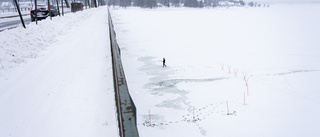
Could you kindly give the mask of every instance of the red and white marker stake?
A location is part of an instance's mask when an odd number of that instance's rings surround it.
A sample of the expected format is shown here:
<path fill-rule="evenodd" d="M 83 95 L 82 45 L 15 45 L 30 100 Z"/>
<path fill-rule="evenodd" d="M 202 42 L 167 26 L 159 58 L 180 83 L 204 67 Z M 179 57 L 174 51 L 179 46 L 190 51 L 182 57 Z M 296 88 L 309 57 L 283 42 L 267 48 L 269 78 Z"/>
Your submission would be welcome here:
<path fill-rule="evenodd" d="M 249 95 L 248 84 L 248 82 L 249 78 L 247 78 L 245 82 L 246 82 L 247 91 L 247 95 Z"/>
<path fill-rule="evenodd" d="M 229 115 L 229 110 L 228 105 L 228 101 L 226 101 L 227 107 L 227 115 Z"/>
<path fill-rule="evenodd" d="M 246 77 L 247 73 L 245 75 L 244 72 L 242 72 L 244 79 L 244 81 L 246 81 Z"/>
<path fill-rule="evenodd" d="M 247 85 L 247 94 L 249 97 L 249 92 L 248 87 Z"/>
<path fill-rule="evenodd" d="M 224 64 L 220 64 L 222 69 L 223 71 L 224 69 Z"/>
<path fill-rule="evenodd" d="M 193 121 L 195 121 L 195 117 L 194 106 L 193 107 Z"/>
<path fill-rule="evenodd" d="M 245 91 L 244 93 L 244 106 L 245 104 Z"/>
<path fill-rule="evenodd" d="M 151 120 L 150 109 L 149 111 L 149 117 L 150 127 L 151 125 Z"/>
<path fill-rule="evenodd" d="M 237 75 L 238 69 L 236 69 L 234 68 L 235 77 L 237 77 Z"/>

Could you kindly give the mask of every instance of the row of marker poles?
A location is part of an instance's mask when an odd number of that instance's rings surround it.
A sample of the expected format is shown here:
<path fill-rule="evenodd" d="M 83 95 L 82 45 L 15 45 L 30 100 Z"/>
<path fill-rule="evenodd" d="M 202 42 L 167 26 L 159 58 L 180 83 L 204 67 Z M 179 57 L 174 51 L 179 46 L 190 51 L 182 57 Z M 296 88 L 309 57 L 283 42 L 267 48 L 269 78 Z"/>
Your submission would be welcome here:
<path fill-rule="evenodd" d="M 249 77 L 247 77 L 247 72 L 245 75 L 244 72 L 242 72 L 244 80 L 243 78 L 244 82 L 245 80 L 245 84 L 247 91 L 247 95 L 249 95 L 249 90 L 248 83 Z M 234 68 L 233 67 L 235 77 L 237 77 L 238 69 Z M 228 73 L 231 73 L 231 67 L 232 66 L 228 65 Z M 221 69 L 224 70 L 224 68 L 225 64 L 219 64 L 221 65 Z"/>
<path fill-rule="evenodd" d="M 249 95 L 248 83 L 249 77 L 247 77 L 247 72 L 245 75 L 244 72 L 242 72 L 243 76 L 243 79 L 245 82 L 246 87 L 247 91 L 247 95 Z M 234 68 L 233 67 L 234 72 L 234 76 L 237 77 L 238 69 Z M 244 97 L 243 99 L 244 103 L 242 104 L 246 105 L 246 92 L 244 92 Z M 229 115 L 229 110 L 228 101 L 226 101 L 227 109 L 227 115 Z M 227 65 L 228 69 L 228 73 L 231 73 L 231 66 L 229 65 Z M 224 68 L 225 64 L 220 64 L 222 70 L 224 70 Z"/>
<path fill-rule="evenodd" d="M 247 76 L 247 72 L 246 74 L 242 73 L 243 74 L 243 78 L 245 79 L 242 79 L 246 82 L 247 94 L 248 96 L 249 94 L 248 86 L 248 82 L 249 78 L 245 77 Z M 227 107 L 227 115 L 229 115 L 229 110 L 228 101 L 226 101 Z M 195 116 L 194 105 L 193 108 L 193 121 L 195 121 Z M 236 69 L 234 68 L 235 77 L 237 77 L 237 75 L 238 69 Z M 150 127 L 151 125 L 151 120 L 150 109 L 149 111 L 149 115 Z M 246 96 L 244 91 L 244 105 L 246 105 L 246 100 L 245 96 Z M 222 69 L 223 71 L 224 69 L 224 64 L 220 64 Z M 230 74 L 231 73 L 230 68 L 231 68 L 228 64 L 228 69 Z"/>
<path fill-rule="evenodd" d="M 244 74 L 243 72 L 244 81 L 246 82 L 247 94 L 248 95 L 249 95 L 248 84 L 248 82 L 249 78 L 246 78 L 247 74 L 248 73 Z M 235 77 L 237 77 L 237 75 L 238 69 L 234 68 L 233 67 Z M 226 101 L 227 107 L 227 115 L 229 115 L 229 110 L 228 101 Z M 195 116 L 194 107 L 193 105 L 193 120 L 195 120 Z M 228 72 L 231 73 L 231 66 L 228 65 Z M 245 96 L 246 96 L 244 91 L 244 105 L 246 105 L 246 100 Z M 219 64 L 221 65 L 221 69 L 224 70 L 224 64 Z M 151 122 L 151 119 L 150 120 Z"/>
<path fill-rule="evenodd" d="M 236 77 L 237 77 L 238 69 L 234 68 L 233 68 L 235 76 Z M 228 73 L 231 73 L 231 66 L 228 65 Z M 219 64 L 221 65 L 221 69 L 224 70 L 224 64 Z"/>

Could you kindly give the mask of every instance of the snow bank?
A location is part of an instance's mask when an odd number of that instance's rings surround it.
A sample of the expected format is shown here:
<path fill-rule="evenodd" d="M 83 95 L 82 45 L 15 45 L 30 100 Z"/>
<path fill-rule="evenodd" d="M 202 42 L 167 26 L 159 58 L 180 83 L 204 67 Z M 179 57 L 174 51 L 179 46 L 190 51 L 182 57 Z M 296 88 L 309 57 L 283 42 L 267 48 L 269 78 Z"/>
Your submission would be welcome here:
<path fill-rule="evenodd" d="M 118 136 L 114 100 L 108 30 L 108 20 L 107 7 L 100 7 L 55 18 L 51 22 L 49 19 L 38 22 L 38 26 L 33 23 L 27 25 L 27 29 L 20 27 L 6 31 L 0 32 L 1 69 L 0 76 L 0 137 L 6 137 L 12 136 L 19 137 L 27 136 L 32 137 L 68 137 L 72 136 L 81 137 Z"/>
<path fill-rule="evenodd" d="M 59 17 L 59 16 L 52 18 L 52 20 L 48 19 L 39 21 L 37 26 L 35 22 L 26 25 L 27 29 L 23 29 L 22 25 L 15 29 L 6 30 L 0 33 L 0 76 L 2 70 L 9 69 L 27 61 L 27 59 L 34 58 L 40 55 L 38 54 L 49 46 L 55 46 L 55 42 L 64 37 L 65 34 L 68 33 L 81 26 L 82 20 L 84 20 L 94 12 L 84 11 L 80 14 L 67 14 L 64 16 Z"/>

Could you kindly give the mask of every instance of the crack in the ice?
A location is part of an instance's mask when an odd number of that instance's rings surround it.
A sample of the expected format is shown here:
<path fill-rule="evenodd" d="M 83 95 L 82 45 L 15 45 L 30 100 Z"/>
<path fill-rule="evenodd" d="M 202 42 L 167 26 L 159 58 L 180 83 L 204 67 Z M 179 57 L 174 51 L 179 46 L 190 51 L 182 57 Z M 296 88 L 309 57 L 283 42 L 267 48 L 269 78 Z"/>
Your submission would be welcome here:
<path fill-rule="evenodd" d="M 279 73 L 274 74 L 272 74 L 276 76 L 287 75 L 297 73 L 310 72 L 314 72 L 319 70 L 291 70 L 293 71 Z"/>

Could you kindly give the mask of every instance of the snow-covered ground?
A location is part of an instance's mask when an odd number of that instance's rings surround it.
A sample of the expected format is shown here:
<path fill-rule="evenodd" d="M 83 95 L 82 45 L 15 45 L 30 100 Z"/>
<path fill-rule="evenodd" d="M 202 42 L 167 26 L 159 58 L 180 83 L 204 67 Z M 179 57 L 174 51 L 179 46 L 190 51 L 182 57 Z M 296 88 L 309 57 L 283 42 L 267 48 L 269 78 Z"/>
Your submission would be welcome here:
<path fill-rule="evenodd" d="M 112 79 L 107 16 L 107 7 L 99 7 L 101 8 L 87 10 L 72 14 L 68 14 L 63 17 L 56 17 L 52 20 L 41 20 L 38 24 L 30 23 L 25 30 L 22 26 L 17 28 L 0 32 L 0 123 L 0 137 L 69 137 L 74 136 L 81 137 L 118 136 L 116 119 L 114 107 L 114 96 Z"/>
<path fill-rule="evenodd" d="M 185 136 L 218 136 L 229 137 L 240 136 L 247 137 L 264 136 L 268 137 L 293 136 L 320 136 L 317 125 L 320 121 L 319 116 L 320 112 L 317 108 L 320 104 L 320 95 L 318 82 L 320 81 L 320 39 L 320 31 L 318 14 L 320 5 L 274 5 L 270 8 L 240 8 L 194 9 L 186 8 L 134 9 L 112 9 L 112 13 L 118 40 L 122 53 L 122 58 L 130 91 L 138 111 L 138 128 L 141 136 L 164 136 L 168 137 Z M 167 67 L 162 67 L 162 58 L 166 58 Z M 227 116 L 227 103 L 231 114 Z M 149 122 L 151 116 L 151 127 Z"/>
<path fill-rule="evenodd" d="M 320 5 L 273 5 L 269 8 L 208 8 L 204 9 L 182 8 L 165 8 L 151 9 L 129 8 L 110 8 L 122 56 L 122 60 L 130 92 L 137 108 L 138 128 L 141 137 L 214 136 L 226 137 L 241 136 L 246 137 L 267 136 L 265 137 L 300 136 L 316 137 L 320 135 L 317 127 L 320 111 L 316 109 L 320 104 L 320 96 L 318 83 L 320 79 L 319 44 L 320 29 L 318 16 Z M 118 136 L 115 112 L 107 19 L 107 6 L 54 18 L 40 21 L 38 26 L 31 22 L 25 30 L 22 26 L 17 28 L 0 32 L 0 136 L 64 137 L 77 136 L 89 137 L 96 136 Z M 162 67 L 162 58 L 166 58 L 167 67 Z"/>

